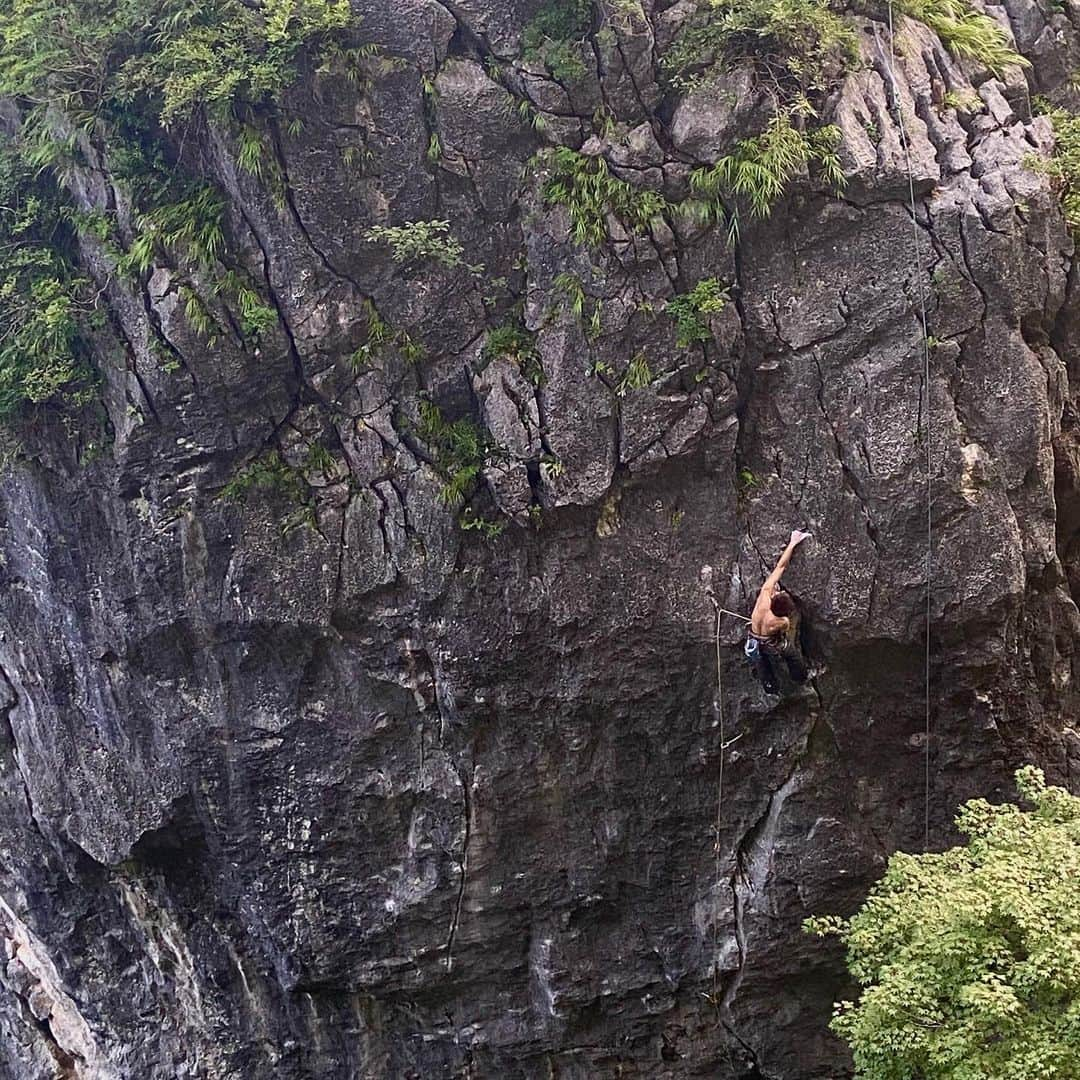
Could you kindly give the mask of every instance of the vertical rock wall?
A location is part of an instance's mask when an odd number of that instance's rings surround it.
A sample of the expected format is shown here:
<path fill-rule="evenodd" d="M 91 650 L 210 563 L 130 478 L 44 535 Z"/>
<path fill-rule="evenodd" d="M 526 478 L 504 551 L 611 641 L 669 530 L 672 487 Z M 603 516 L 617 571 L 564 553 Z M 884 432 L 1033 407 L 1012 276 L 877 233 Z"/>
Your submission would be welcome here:
<path fill-rule="evenodd" d="M 227 135 L 203 132 L 198 167 L 227 192 L 232 243 L 281 319 L 256 350 L 227 335 L 211 347 L 186 323 L 174 269 L 163 265 L 136 286 L 108 276 L 103 254 L 86 247 L 114 317 L 99 346 L 107 427 L 36 416 L 0 485 L 0 1076 L 37 1077 L 839 1077 L 848 1059 L 825 1025 L 844 978 L 838 956 L 798 932 L 807 913 L 852 910 L 894 849 L 920 847 L 924 822 L 925 431 L 929 430 L 933 507 L 931 837 L 946 844 L 956 804 L 975 793 L 1006 796 L 1011 768 L 1028 759 L 1074 787 L 1080 774 L 1074 684 L 1080 495 L 1075 391 L 1080 360 L 1072 244 L 1046 179 L 1027 165 L 1053 145 L 1048 121 L 1030 116 L 1029 89 L 1060 95 L 1079 54 L 1069 14 L 1032 3 L 995 8 L 1035 67 L 1003 81 L 963 68 L 921 24 L 898 19 L 894 84 L 884 12 L 856 19 L 864 63 L 830 98 L 849 182 L 840 198 L 802 176 L 767 221 L 744 220 L 739 239 L 679 217 L 590 251 L 572 243 L 565 210 L 544 205 L 535 151 L 556 142 L 604 154 L 614 175 L 683 199 L 689 173 L 761 125 L 765 102 L 744 70 L 679 98 L 661 89 L 657 62 L 689 5 L 652 4 L 591 44 L 593 71 L 569 91 L 518 56 L 533 0 L 361 0 L 364 36 L 401 61 L 363 89 L 332 73 L 306 73 L 286 104 L 304 125 L 276 133 L 289 196 L 283 207 L 237 166 Z M 793 525 L 813 529 L 789 576 L 812 618 L 820 671 L 802 695 L 766 699 L 741 664 L 738 624 L 721 624 L 719 702 L 713 617 L 702 568 L 724 606 L 743 611 Z M 464 529 L 439 496 L 446 479 L 416 430 L 423 395 L 449 419 L 472 418 L 499 443 L 472 505 L 509 526 L 494 540 Z M 447 219 L 473 267 L 397 263 L 362 236 L 370 224 Z M 712 276 L 731 289 L 708 342 L 680 348 L 663 303 Z M 307 514 L 271 489 L 234 503 L 219 494 L 237 472 L 269 450 L 305 475 Z M 536 336 L 542 380 L 482 349 L 516 299 Z M 369 335 L 371 303 L 388 326 L 425 350 L 419 363 L 396 346 L 358 373 L 345 360 Z M 112 191 L 106 152 L 75 180 L 81 201 L 100 206 Z M 576 317 L 555 279 L 570 272 L 584 284 L 583 318 Z M 925 294 L 932 343 L 927 417 L 920 298 Z M 648 358 L 650 384 L 632 387 L 626 373 L 637 355 Z M 598 106 L 617 120 L 605 136 L 592 127 Z M 332 459 L 312 468 L 315 443 Z"/>

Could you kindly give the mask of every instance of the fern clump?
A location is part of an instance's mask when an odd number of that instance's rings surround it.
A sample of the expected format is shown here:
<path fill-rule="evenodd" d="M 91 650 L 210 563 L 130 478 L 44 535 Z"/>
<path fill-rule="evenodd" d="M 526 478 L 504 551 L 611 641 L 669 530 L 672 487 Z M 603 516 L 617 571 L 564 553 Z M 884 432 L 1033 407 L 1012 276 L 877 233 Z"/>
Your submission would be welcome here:
<path fill-rule="evenodd" d="M 92 234 L 121 274 L 143 275 L 160 258 L 180 263 L 179 287 L 189 321 L 196 331 L 212 337 L 218 328 L 190 273 L 197 270 L 209 293 L 236 306 L 241 336 L 254 340 L 277 319 L 244 275 L 223 266 L 227 247 L 222 194 L 185 168 L 183 149 L 171 146 L 167 130 L 184 124 L 185 136 L 209 121 L 225 125 L 236 135 L 238 166 L 266 183 L 278 204 L 284 205 L 284 177 L 269 140 L 258 125 L 281 112 L 283 94 L 296 75 L 302 53 L 324 65 L 337 57 L 356 64 L 366 51 L 345 45 L 358 21 L 347 0 L 149 0 L 0 0 L 0 97 L 18 104 L 22 127 L 3 155 L 17 154 L 25 167 L 6 206 L 22 208 L 48 188 L 56 205 L 72 168 L 79 163 L 83 135 L 108 149 L 105 167 L 127 196 L 123 223 L 114 215 L 93 226 L 66 207 L 67 221 Z M 35 318 L 5 336 L 5 401 L 39 401 L 55 395 L 86 363 L 74 358 L 85 313 L 74 250 L 63 230 L 50 229 L 48 247 L 58 249 L 49 270 L 39 257 L 36 271 L 2 272 L 8 311 L 36 312 Z M 9 248 L 25 260 L 31 231 L 21 225 Z M 4 165 L 7 184 L 16 174 Z M 6 234 L 14 222 L 0 224 Z"/>
<path fill-rule="evenodd" d="M 219 492 L 219 497 L 232 502 L 243 502 L 255 491 L 275 494 L 292 502 L 305 502 L 309 496 L 309 490 L 301 471 L 287 464 L 277 451 L 270 451 L 238 470 Z"/>
<path fill-rule="evenodd" d="M 443 220 L 409 222 L 399 226 L 373 226 L 366 230 L 363 237 L 370 242 L 386 244 L 390 248 L 393 260 L 399 263 L 411 263 L 430 259 L 447 268 L 456 268 L 464 263 L 464 250 L 460 242 L 450 234 L 450 222 Z"/>
<path fill-rule="evenodd" d="M 712 219 L 724 216 L 722 196 L 727 193 L 746 198 L 755 217 L 767 216 L 793 177 L 814 165 L 834 189 L 845 183 L 838 156 L 839 132 L 829 124 L 808 130 L 826 93 L 857 65 L 857 39 L 849 23 L 824 0 L 706 0 L 684 25 L 661 62 L 671 85 L 685 90 L 707 79 L 733 61 L 751 61 L 759 81 L 770 89 L 777 111 L 763 135 L 741 141 L 733 152 L 691 178 L 695 190 L 706 197 L 705 212 Z M 1028 63 L 1015 52 L 1007 32 L 993 19 L 972 6 L 970 0 L 902 0 L 898 9 L 927 24 L 957 57 L 972 59 L 999 76 L 1008 65 Z"/>
<path fill-rule="evenodd" d="M 769 88 L 777 111 L 763 134 L 737 143 L 735 150 L 710 168 L 695 171 L 691 179 L 694 192 L 705 197 L 705 217 L 716 219 L 724 218 L 723 195 L 746 197 L 755 216 L 766 217 L 792 179 L 814 163 L 836 189 L 845 182 L 838 157 L 839 131 L 830 125 L 811 127 L 818 115 L 816 105 L 855 65 L 858 58 L 857 39 L 849 23 L 822 0 L 709 0 L 683 27 L 663 61 L 670 82 L 678 88 L 686 88 L 707 79 L 733 61 L 751 61 L 759 81 Z M 686 207 L 690 213 L 700 209 L 693 201 Z"/>
<path fill-rule="evenodd" d="M 256 7 L 236 0 L 212 0 L 196 5 L 170 0 L 146 4 L 124 0 L 104 7 L 93 0 L 0 0 L 0 96 L 17 101 L 22 111 L 22 130 L 0 150 L 4 211 L 0 213 L 0 333 L 0 412 L 53 398 L 89 372 L 82 341 L 95 304 L 88 286 L 76 269 L 75 228 L 94 235 L 121 274 L 144 274 L 159 256 L 170 255 L 203 272 L 213 293 L 237 303 L 241 333 L 255 339 L 276 321 L 276 314 L 240 274 L 216 269 L 225 254 L 224 200 L 212 186 L 185 174 L 161 135 L 161 128 L 202 112 L 219 120 L 275 102 L 293 77 L 301 48 L 315 49 L 355 21 L 345 0 L 270 0 Z M 115 217 L 93 223 L 67 206 L 61 188 L 76 157 L 79 130 L 106 137 L 112 178 L 127 189 L 131 234 L 122 237 Z M 212 337 L 218 327 L 192 281 L 181 279 L 179 290 L 189 322 L 196 331 Z"/>
<path fill-rule="evenodd" d="M 644 234 L 652 222 L 663 216 L 672 208 L 663 195 L 649 189 L 639 188 L 611 174 L 604 157 L 585 155 L 564 146 L 546 152 L 540 159 L 552 170 L 542 189 L 542 195 L 547 206 L 563 206 L 570 216 L 572 237 L 575 243 L 591 246 L 600 246 L 608 236 L 607 217 L 611 215 L 619 220 L 627 232 L 636 235 Z"/>
<path fill-rule="evenodd" d="M 706 0 L 682 28 L 661 62 L 670 83 L 678 89 L 687 89 L 713 76 L 725 61 L 750 60 L 781 106 L 824 93 L 858 62 L 857 39 L 849 23 L 825 0 Z M 1010 65 L 1028 65 L 1015 50 L 1006 29 L 967 0 L 899 0 L 896 9 L 928 25 L 956 57 L 973 60 L 998 76 Z"/>
<path fill-rule="evenodd" d="M 796 128 L 787 113 L 780 113 L 773 116 L 763 134 L 739 142 L 733 153 L 722 158 L 713 166 L 697 170 L 691 174 L 691 189 L 707 198 L 707 203 L 719 215 L 721 211 L 720 199 L 725 194 L 731 194 L 747 201 L 754 217 L 767 217 L 793 177 L 815 165 L 825 180 L 836 189 L 843 186 L 845 178 L 837 152 L 841 136 L 838 127 L 828 125 L 808 132 Z"/>
<path fill-rule="evenodd" d="M 587 339 L 593 342 L 600 334 L 602 327 L 603 299 L 593 299 L 589 316 L 585 314 L 587 296 L 583 281 L 572 273 L 564 271 L 555 276 L 552 283 L 552 292 L 559 300 L 567 305 L 575 319 L 582 323 Z"/>
<path fill-rule="evenodd" d="M 683 348 L 710 340 L 711 336 L 708 319 L 725 308 L 730 298 L 729 291 L 715 278 L 708 278 L 698 282 L 688 293 L 677 295 L 667 302 L 666 314 L 675 321 L 677 346 Z"/>
<path fill-rule="evenodd" d="M 158 254 L 172 252 L 190 266 L 208 268 L 224 254 L 226 243 L 224 228 L 224 199 L 212 185 L 198 182 L 185 182 L 179 178 L 168 178 L 149 199 L 143 192 L 137 190 L 132 215 L 137 232 L 126 251 L 117 259 L 117 269 L 124 274 L 142 274 L 148 270 Z"/>
<path fill-rule="evenodd" d="M 451 423 L 445 419 L 440 408 L 429 400 L 422 399 L 419 403 L 416 433 L 426 445 L 432 456 L 434 467 L 444 482 L 439 494 L 440 502 L 453 509 L 459 509 L 472 493 L 485 466 L 494 453 L 495 448 L 486 430 L 465 417 Z"/>
<path fill-rule="evenodd" d="M 317 510 L 313 490 L 305 475 L 305 471 L 327 474 L 333 469 L 333 457 L 320 443 L 309 447 L 302 469 L 291 465 L 275 450 L 267 452 L 236 472 L 220 491 L 217 497 L 235 503 L 245 503 L 257 492 L 292 508 L 281 521 L 281 534 L 285 535 L 299 526 L 317 529 Z"/>
<path fill-rule="evenodd" d="M 592 0 L 551 0 L 536 15 L 526 27 L 522 38 L 523 56 L 526 61 L 542 63 L 556 80 L 564 84 L 571 84 L 581 79 L 588 71 L 582 57 L 582 48 L 590 27 L 592 15 Z"/>
<path fill-rule="evenodd" d="M 960 90 L 956 91 L 947 91 L 942 98 L 941 109 L 953 109 L 958 112 L 975 113 L 984 109 L 985 105 L 975 90 Z"/>

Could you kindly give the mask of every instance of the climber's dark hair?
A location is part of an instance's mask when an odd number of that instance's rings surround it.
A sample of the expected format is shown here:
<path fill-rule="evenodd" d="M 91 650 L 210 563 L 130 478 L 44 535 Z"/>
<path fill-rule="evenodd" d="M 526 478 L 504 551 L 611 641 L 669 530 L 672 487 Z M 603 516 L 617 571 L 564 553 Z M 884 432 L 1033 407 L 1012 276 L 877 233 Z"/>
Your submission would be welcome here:
<path fill-rule="evenodd" d="M 778 617 L 790 617 L 795 614 L 797 609 L 794 601 L 788 593 L 780 591 L 774 594 L 771 601 L 770 609 L 773 614 Z"/>

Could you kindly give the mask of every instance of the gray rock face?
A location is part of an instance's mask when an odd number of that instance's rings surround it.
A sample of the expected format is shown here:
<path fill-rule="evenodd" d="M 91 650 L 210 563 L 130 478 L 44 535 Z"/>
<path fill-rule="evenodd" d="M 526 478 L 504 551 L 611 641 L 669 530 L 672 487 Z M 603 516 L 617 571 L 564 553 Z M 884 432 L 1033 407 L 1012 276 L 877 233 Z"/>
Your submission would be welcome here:
<path fill-rule="evenodd" d="M 596 45 L 594 70 L 570 91 L 512 57 L 537 4 L 472 0 L 364 2 L 364 33 L 403 62 L 362 90 L 333 73 L 307 73 L 290 94 L 304 130 L 279 139 L 290 193 L 284 210 L 237 168 L 225 134 L 207 136 L 202 167 L 228 194 L 234 247 L 280 315 L 257 349 L 226 335 L 211 349 L 187 323 L 169 266 L 140 285 L 106 284 L 116 341 L 103 332 L 99 361 L 112 440 L 39 413 L 0 486 L 0 1075 L 16 1078 L 651 1077 L 833 1078 L 849 1074 L 845 1050 L 826 1030 L 833 997 L 848 991 L 838 955 L 799 933 L 806 914 L 853 910 L 893 849 L 922 846 L 926 750 L 932 844 L 948 844 L 956 804 L 973 794 L 1007 795 L 1011 768 L 1030 759 L 1073 787 L 1080 776 L 1075 687 L 1080 577 L 1080 335 L 1072 243 L 1046 179 L 1025 164 L 1053 141 L 1011 84 L 972 79 L 921 26 L 904 23 L 891 73 L 884 26 L 865 21 L 863 66 L 832 101 L 850 185 L 838 199 L 804 176 L 765 222 L 744 217 L 738 243 L 681 217 L 632 237 L 612 219 L 603 249 L 575 247 L 565 209 L 545 206 L 535 151 L 560 139 L 605 155 L 614 175 L 684 197 L 689 166 L 722 154 L 759 114 L 739 69 L 704 102 L 678 101 L 657 83 L 656 49 L 676 16 L 648 1 Z M 744 611 L 794 525 L 814 530 L 788 576 L 809 614 L 820 671 L 802 695 L 767 699 L 742 664 L 737 621 L 716 623 L 702 568 L 723 607 Z M 473 515 L 507 526 L 495 539 L 462 527 L 419 413 L 421 399 L 484 427 L 496 448 L 478 470 Z M 1010 2 L 1007 12 L 1038 89 L 1057 93 L 1078 55 L 1069 12 Z M 362 236 L 370 224 L 449 220 L 468 265 L 398 264 Z M 713 276 L 732 293 L 703 342 L 680 348 L 666 302 Z M 257 488 L 241 502 L 220 497 L 230 477 L 273 449 L 305 492 Z M 540 379 L 511 356 L 484 358 L 485 332 L 519 318 L 534 336 Z M 924 737 L 926 482 L 932 491 L 931 739 Z M 394 339 L 366 368 L 346 360 L 370 335 L 372 304 Z M 940 88 L 967 93 L 967 111 L 945 107 Z M 932 341 L 925 386 L 921 296 Z M 565 274 L 581 283 L 580 315 L 565 292 Z M 601 102 L 615 121 L 592 129 Z M 362 171 L 342 152 L 363 146 Z M 155 334 L 177 360 L 163 366 Z"/>

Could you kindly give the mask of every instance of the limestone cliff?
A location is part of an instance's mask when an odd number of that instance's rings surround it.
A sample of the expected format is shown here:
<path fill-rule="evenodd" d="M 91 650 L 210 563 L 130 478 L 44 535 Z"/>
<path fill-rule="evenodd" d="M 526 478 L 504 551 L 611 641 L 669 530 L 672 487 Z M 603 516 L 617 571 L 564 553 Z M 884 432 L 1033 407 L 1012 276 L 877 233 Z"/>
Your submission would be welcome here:
<path fill-rule="evenodd" d="M 693 5 L 653 0 L 594 13 L 580 76 L 565 86 L 521 46 L 538 0 L 354 0 L 364 37 L 392 61 L 363 84 L 310 64 L 287 93 L 299 124 L 273 132 L 283 195 L 238 166 L 234 136 L 210 124 L 184 150 L 224 194 L 233 256 L 256 280 L 277 321 L 254 348 L 242 333 L 199 334 L 167 260 L 134 282 L 110 272 L 107 253 L 86 238 L 82 253 L 111 313 L 96 349 L 103 408 L 77 420 L 46 407 L 26 416 L 0 486 L 0 1076 L 15 1078 L 731 1077 L 806 1080 L 847 1075 L 847 1054 L 826 1027 L 833 999 L 847 988 L 838 954 L 799 932 L 806 914 L 853 909 L 892 851 L 923 844 L 927 434 L 932 498 L 930 829 L 939 846 L 962 798 L 1006 795 L 1012 767 L 1033 760 L 1056 782 L 1080 781 L 1080 745 L 1072 731 L 1080 575 L 1080 330 L 1072 242 L 1048 178 L 1030 165 L 1053 151 L 1051 124 L 1031 111 L 1032 93 L 1067 103 L 1080 54 L 1073 4 L 1013 0 L 992 9 L 1034 66 L 994 76 L 954 57 L 922 23 L 872 7 L 850 13 L 862 60 L 818 105 L 841 130 L 842 190 L 803 169 L 767 219 L 742 211 L 733 243 L 724 225 L 671 212 L 635 231 L 609 215 L 602 245 L 576 244 L 567 208 L 544 196 L 557 144 L 605 159 L 609 175 L 676 205 L 690 197 L 690 175 L 765 126 L 769 95 L 742 66 L 680 91 L 665 82 L 660 61 Z M 803 695 L 766 698 L 742 663 L 739 624 L 720 627 L 724 784 L 713 611 L 702 570 L 725 608 L 744 610 L 793 526 L 813 530 L 788 576 L 811 616 L 820 671 Z M 396 261 L 368 227 L 444 220 L 461 258 Z M 708 279 L 726 290 L 704 337 L 682 344 L 664 305 Z M 70 187 L 85 209 L 117 206 L 107 147 L 90 148 Z M 509 322 L 535 344 L 527 357 L 484 347 Z M 484 442 L 462 457 L 445 432 L 459 420 Z M 927 301 L 931 382 L 925 387 L 921 296 Z M 445 489 L 469 481 L 464 511 Z"/>

